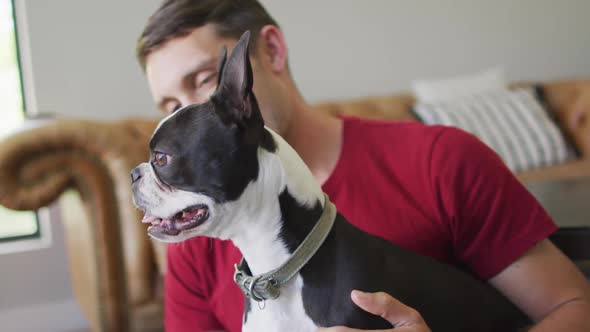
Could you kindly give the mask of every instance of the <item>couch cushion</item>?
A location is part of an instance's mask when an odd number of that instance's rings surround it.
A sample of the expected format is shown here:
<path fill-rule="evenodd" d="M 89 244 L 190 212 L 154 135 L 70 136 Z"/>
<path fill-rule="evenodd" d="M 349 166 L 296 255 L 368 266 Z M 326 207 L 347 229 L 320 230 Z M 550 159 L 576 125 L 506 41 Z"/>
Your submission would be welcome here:
<path fill-rule="evenodd" d="M 576 81 L 564 81 L 552 82 L 543 84 L 544 94 L 551 109 L 559 119 L 559 123 L 564 131 L 572 140 L 576 145 L 577 150 L 580 152 L 580 157 L 586 159 L 590 158 L 590 81 L 586 80 L 580 80 Z"/>
<path fill-rule="evenodd" d="M 506 91 L 490 92 L 457 99 L 452 101 L 429 103 L 418 103 L 414 109 L 418 116 L 427 124 L 440 124 L 459 127 L 475 135 L 499 154 L 509 168 L 516 172 L 520 172 L 528 170 L 562 163 L 575 157 L 574 149 L 568 143 L 559 129 L 547 115 L 546 111 L 537 100 L 532 89 L 518 89 L 513 91 Z"/>

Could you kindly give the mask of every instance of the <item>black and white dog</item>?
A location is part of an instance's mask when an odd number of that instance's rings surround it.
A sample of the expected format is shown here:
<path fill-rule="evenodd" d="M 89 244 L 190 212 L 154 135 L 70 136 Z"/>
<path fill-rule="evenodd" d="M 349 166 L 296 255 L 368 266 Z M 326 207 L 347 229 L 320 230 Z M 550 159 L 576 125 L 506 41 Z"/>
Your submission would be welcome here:
<path fill-rule="evenodd" d="M 145 214 L 144 221 L 152 224 L 148 231 L 150 237 L 167 242 L 179 242 L 192 237 L 203 236 L 232 240 L 242 253 L 253 274 L 261 274 L 277 268 L 290 258 L 320 218 L 327 202 L 321 188 L 299 156 L 282 138 L 265 127 L 252 87 L 253 79 L 248 53 L 249 33 L 245 33 L 227 59 L 224 51 L 220 59 L 218 88 L 208 102 L 183 108 L 162 120 L 150 140 L 151 161 L 140 165 L 132 172 L 134 202 Z M 281 287 L 279 298 L 266 301 L 264 310 L 251 305 L 252 298 L 247 299 L 243 331 L 315 331 L 318 327 L 339 325 L 367 329 L 387 328 L 392 326 L 381 318 L 367 313 L 355 306 L 349 296 L 351 290 L 384 291 L 419 311 L 433 331 L 512 331 L 530 322 L 521 312 L 489 285 L 449 266 L 404 250 L 384 240 L 360 231 L 338 214 L 333 225 L 321 247 L 297 274 Z"/>

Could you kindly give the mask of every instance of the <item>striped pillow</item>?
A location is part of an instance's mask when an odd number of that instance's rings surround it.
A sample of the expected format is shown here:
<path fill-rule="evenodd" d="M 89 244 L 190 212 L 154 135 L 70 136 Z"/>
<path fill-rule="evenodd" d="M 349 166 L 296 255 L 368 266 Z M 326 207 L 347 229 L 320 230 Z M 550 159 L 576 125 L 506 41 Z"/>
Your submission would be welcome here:
<path fill-rule="evenodd" d="M 497 152 L 511 170 L 515 172 L 520 172 L 540 167 L 558 164 L 574 157 L 575 152 L 556 125 L 549 117 L 530 89 L 519 89 L 512 91 L 500 91 L 470 96 L 451 101 L 444 101 L 433 103 L 419 103 L 413 108 L 416 114 L 425 124 L 438 124 L 458 127 L 475 135 L 492 149 Z"/>

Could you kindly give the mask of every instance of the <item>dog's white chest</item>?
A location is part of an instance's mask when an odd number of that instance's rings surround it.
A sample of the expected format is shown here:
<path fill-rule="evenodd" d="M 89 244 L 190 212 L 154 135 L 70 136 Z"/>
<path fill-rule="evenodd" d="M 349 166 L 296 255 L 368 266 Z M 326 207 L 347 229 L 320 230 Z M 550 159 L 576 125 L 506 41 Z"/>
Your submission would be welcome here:
<path fill-rule="evenodd" d="M 243 332 L 259 332 L 263 331 L 274 332 L 290 331 L 297 332 L 315 332 L 318 328 L 306 314 L 303 306 L 302 291 L 303 282 L 301 276 L 297 275 L 289 284 L 281 288 L 281 295 L 276 300 L 268 300 L 264 305 L 264 309 L 260 309 L 258 305 L 255 301 L 251 301 L 250 310 L 247 315 L 247 319 L 243 326 Z"/>

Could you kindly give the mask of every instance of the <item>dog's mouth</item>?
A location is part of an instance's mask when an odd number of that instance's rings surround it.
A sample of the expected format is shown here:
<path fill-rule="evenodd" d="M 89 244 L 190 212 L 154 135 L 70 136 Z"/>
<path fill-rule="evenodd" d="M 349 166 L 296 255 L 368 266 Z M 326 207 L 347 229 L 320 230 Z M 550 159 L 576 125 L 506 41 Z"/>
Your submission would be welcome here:
<path fill-rule="evenodd" d="M 168 218 L 160 218 L 152 215 L 146 212 L 142 221 L 142 223 L 151 224 L 151 227 L 148 228 L 148 232 L 153 235 L 160 234 L 164 234 L 172 236 L 176 236 L 182 231 L 192 229 L 197 227 L 204 223 L 209 217 L 209 210 L 207 206 L 202 204 L 200 205 L 191 206 L 180 211 Z"/>

